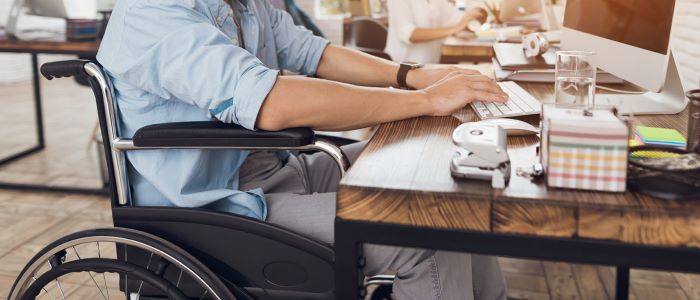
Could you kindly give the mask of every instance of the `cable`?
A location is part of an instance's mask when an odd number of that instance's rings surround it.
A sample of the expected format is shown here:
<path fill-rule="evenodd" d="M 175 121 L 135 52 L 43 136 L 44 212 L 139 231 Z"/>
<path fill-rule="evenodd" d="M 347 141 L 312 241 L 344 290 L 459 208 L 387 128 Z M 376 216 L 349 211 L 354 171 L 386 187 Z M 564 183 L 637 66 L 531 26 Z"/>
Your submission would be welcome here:
<path fill-rule="evenodd" d="M 603 90 L 604 90 L 617 93 L 628 94 L 639 95 L 644 94 L 647 92 L 639 91 L 629 91 L 616 89 L 608 87 L 602 86 L 597 85 L 596 88 Z"/>

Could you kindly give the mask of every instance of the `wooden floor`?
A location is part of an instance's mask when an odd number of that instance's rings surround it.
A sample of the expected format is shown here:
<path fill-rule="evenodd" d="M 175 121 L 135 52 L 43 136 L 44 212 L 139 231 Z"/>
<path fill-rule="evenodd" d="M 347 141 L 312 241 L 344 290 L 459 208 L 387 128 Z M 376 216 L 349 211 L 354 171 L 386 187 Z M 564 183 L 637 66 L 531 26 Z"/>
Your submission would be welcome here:
<path fill-rule="evenodd" d="M 111 220 L 108 201 L 105 197 L 47 193 L 23 192 L 0 190 L 0 300 L 5 298 L 15 277 L 27 261 L 46 244 L 66 234 L 84 229 L 111 226 Z M 40 182 L 44 183 L 86 186 L 99 186 L 96 153 L 88 145 L 95 118 L 95 110 L 90 90 L 79 87 L 70 80 L 49 81 L 44 81 L 44 113 L 46 120 L 47 149 L 41 153 L 7 166 L 0 167 L 0 181 Z M 503 258 L 501 264 L 509 287 L 508 296 L 512 299 L 611 299 L 614 294 L 614 274 L 611 268 L 605 267 L 510 259 Z M 29 146 L 34 142 L 31 84 L 27 83 L 0 85 L 0 157 Z M 700 299 L 700 276 L 673 273 L 632 270 L 632 299 Z"/>

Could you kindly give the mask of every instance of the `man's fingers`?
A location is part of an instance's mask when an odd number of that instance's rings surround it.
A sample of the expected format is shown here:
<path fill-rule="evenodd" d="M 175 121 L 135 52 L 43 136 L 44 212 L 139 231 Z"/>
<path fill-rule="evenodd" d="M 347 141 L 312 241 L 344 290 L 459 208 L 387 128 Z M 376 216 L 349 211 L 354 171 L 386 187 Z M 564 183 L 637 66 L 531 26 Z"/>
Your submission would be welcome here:
<path fill-rule="evenodd" d="M 483 81 L 479 82 L 469 82 L 468 87 L 471 91 L 480 93 L 478 95 L 484 95 L 483 93 L 487 94 L 483 100 L 483 101 L 500 102 L 508 102 L 508 96 L 495 82 L 491 81 Z"/>
<path fill-rule="evenodd" d="M 488 91 L 499 94 L 503 96 L 507 96 L 507 94 L 501 89 L 499 85 L 494 82 L 471 82 L 467 85 L 471 88 Z"/>
<path fill-rule="evenodd" d="M 486 90 L 484 90 L 474 89 L 470 91 L 470 99 L 472 102 L 475 101 L 500 102 L 502 103 L 508 101 L 507 96 L 505 97 L 501 94 Z"/>
<path fill-rule="evenodd" d="M 496 82 L 490 79 L 486 80 L 481 79 L 479 80 L 469 80 L 467 84 L 468 88 L 481 90 L 491 92 L 499 95 L 507 100 L 507 95 Z"/>

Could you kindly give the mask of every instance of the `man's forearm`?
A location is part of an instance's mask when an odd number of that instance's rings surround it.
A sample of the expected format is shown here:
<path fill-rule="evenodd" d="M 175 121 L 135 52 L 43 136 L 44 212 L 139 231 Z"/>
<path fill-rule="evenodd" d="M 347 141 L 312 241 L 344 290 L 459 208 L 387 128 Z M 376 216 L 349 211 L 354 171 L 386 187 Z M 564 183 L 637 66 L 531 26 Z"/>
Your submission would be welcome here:
<path fill-rule="evenodd" d="M 329 45 L 325 50 L 323 54 L 317 70 L 317 75 L 322 78 L 334 81 L 342 82 L 356 85 L 374 87 L 383 87 L 398 86 L 397 77 L 399 68 L 399 64 L 351 49 L 333 45 Z M 407 83 L 409 87 L 416 89 L 422 89 L 443 78 L 451 72 L 462 72 L 470 74 L 479 74 L 479 72 L 463 68 L 453 67 L 434 67 L 430 66 L 428 67 L 409 71 L 407 77 Z"/>
<path fill-rule="evenodd" d="M 258 116 L 257 127 L 264 130 L 278 130 L 297 127 L 309 127 L 314 129 L 335 131 L 361 128 L 381 123 L 425 115 L 432 113 L 432 107 L 422 91 L 410 91 L 363 87 L 325 80 L 293 76 L 283 76 L 278 78 L 277 82 L 265 101 Z"/>
<path fill-rule="evenodd" d="M 399 66 L 398 64 L 393 62 L 366 54 L 356 50 L 334 45 L 329 45 L 324 52 L 317 70 L 317 75 L 322 78 L 330 80 L 364 86 L 383 87 L 396 86 L 397 82 L 396 78 Z"/>

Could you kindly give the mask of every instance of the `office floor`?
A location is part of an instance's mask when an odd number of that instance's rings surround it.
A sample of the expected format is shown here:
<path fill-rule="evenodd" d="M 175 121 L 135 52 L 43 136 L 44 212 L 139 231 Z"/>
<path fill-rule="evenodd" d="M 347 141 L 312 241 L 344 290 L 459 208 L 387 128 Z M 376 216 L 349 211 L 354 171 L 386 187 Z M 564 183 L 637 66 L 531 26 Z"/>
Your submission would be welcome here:
<path fill-rule="evenodd" d="M 63 194 L 23 192 L 0 190 L 0 300 L 6 297 L 14 278 L 29 259 L 46 244 L 68 233 L 90 228 L 110 226 L 111 220 L 108 201 L 104 197 Z M 95 119 L 94 104 L 89 90 L 78 86 L 70 80 L 47 81 L 43 80 L 47 146 L 46 151 L 21 161 L 0 168 L 0 180 L 43 182 L 54 184 L 99 185 L 94 149 L 87 147 Z M 593 266 L 510 259 L 501 259 L 501 265 L 509 286 L 508 296 L 512 299 L 611 299 L 614 294 L 614 274 L 611 268 Z M 34 141 L 31 83 L 26 82 L 17 84 L 0 84 L 0 157 L 29 145 Z M 632 270 L 632 299 L 700 299 L 700 275 L 690 275 L 673 273 Z"/>

